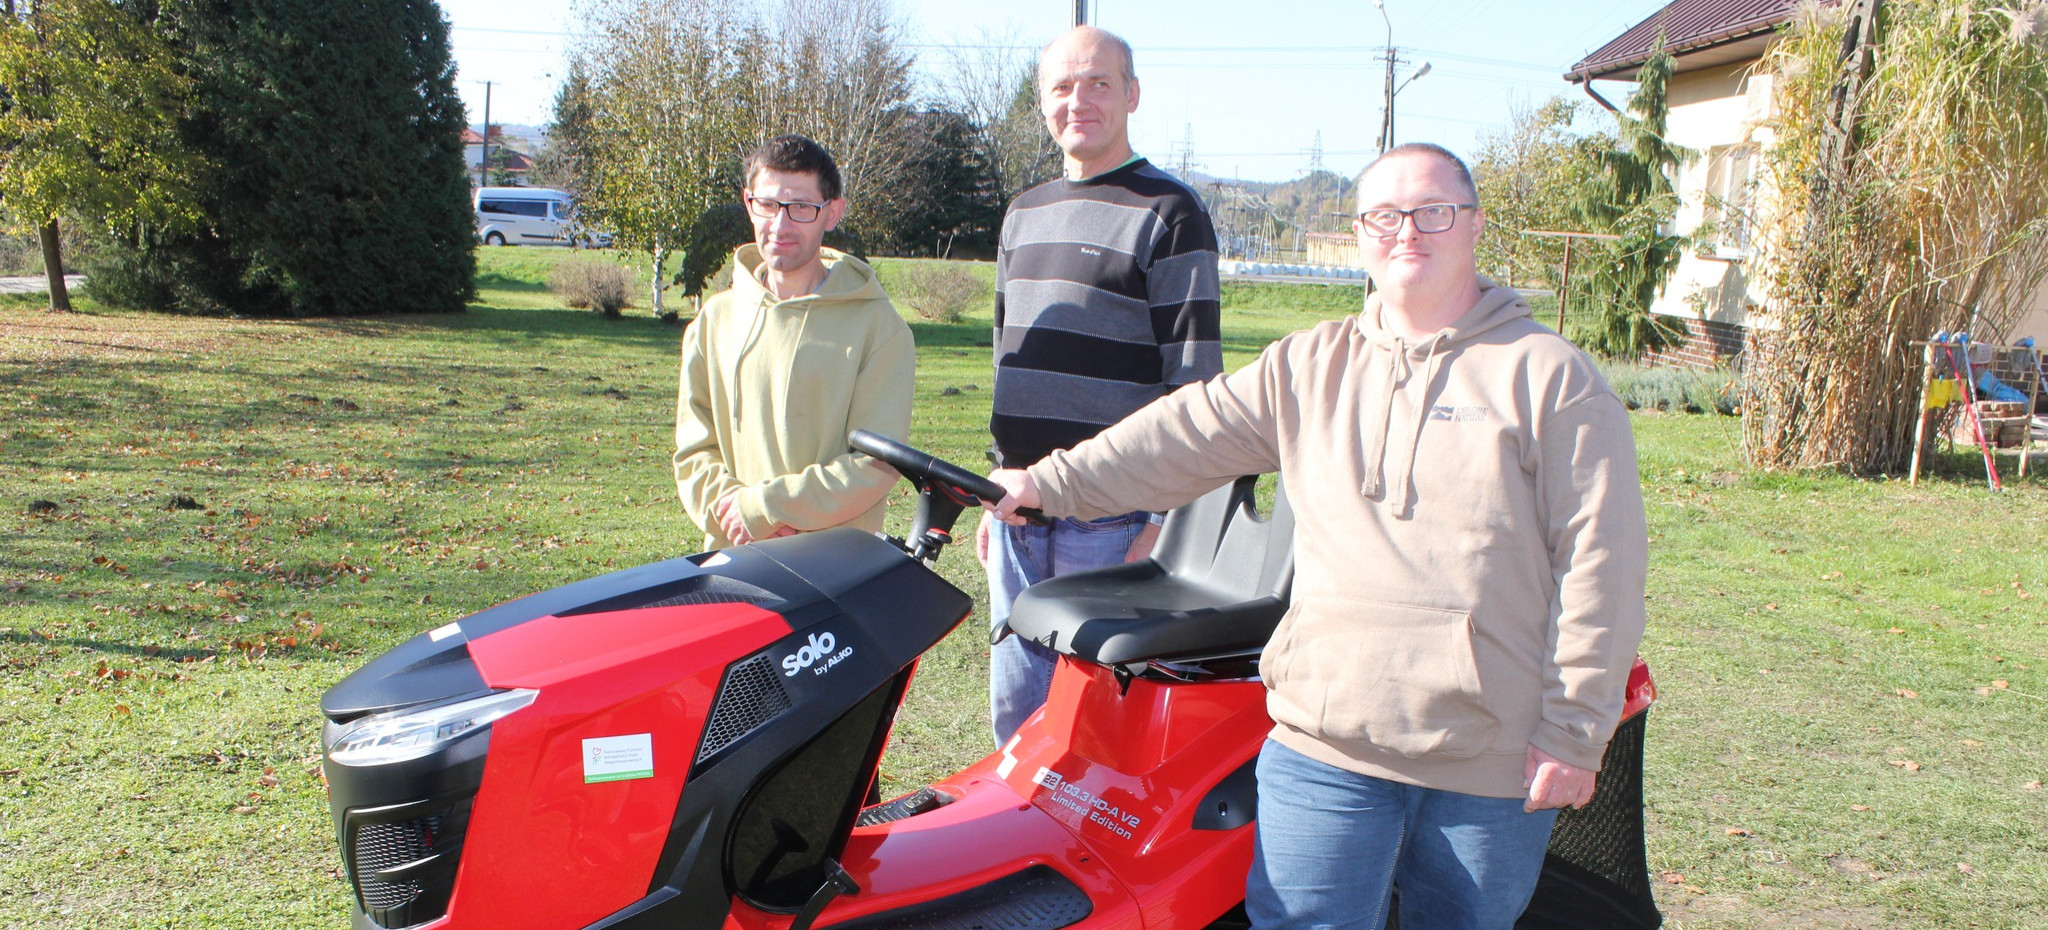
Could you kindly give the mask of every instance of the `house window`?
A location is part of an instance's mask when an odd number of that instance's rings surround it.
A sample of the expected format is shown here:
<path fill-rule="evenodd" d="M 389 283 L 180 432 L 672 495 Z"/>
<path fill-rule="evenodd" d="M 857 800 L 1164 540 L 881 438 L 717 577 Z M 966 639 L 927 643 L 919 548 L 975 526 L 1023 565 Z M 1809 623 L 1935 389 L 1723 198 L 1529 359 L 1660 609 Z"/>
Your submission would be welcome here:
<path fill-rule="evenodd" d="M 1758 151 L 1756 144 L 1714 146 L 1709 151 L 1703 220 L 1700 232 L 1703 243 L 1715 257 L 1734 259 L 1744 257 L 1748 252 L 1753 231 L 1752 196 L 1754 184 L 1751 170 Z"/>

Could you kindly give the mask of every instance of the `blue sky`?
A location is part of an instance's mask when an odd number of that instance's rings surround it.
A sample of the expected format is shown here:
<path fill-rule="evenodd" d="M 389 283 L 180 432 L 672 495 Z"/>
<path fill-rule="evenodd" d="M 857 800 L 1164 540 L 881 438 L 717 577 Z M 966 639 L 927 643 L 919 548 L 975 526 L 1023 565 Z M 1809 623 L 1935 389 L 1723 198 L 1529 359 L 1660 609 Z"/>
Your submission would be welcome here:
<path fill-rule="evenodd" d="M 1143 99 L 1130 124 L 1136 149 L 1160 162 L 1172 160 L 1190 139 L 1194 162 L 1211 175 L 1275 181 L 1297 177 L 1307 169 L 1320 132 L 1323 167 L 1349 175 L 1363 165 L 1375 149 L 1384 87 L 1384 64 L 1378 59 L 1390 21 L 1403 77 L 1427 60 L 1431 71 L 1404 88 L 1396 102 L 1398 141 L 1435 141 L 1463 154 L 1472 153 L 1487 130 L 1506 126 L 1513 108 L 1533 106 L 1560 92 L 1586 98 L 1559 76 L 1572 63 L 1664 5 L 1665 0 L 1385 0 L 1385 20 L 1369 0 L 1269 0 L 1263 3 L 1225 3 L 1218 0 L 1094 0 L 1090 21 L 1123 35 L 1134 46 Z M 545 123 L 576 22 L 568 0 L 440 0 L 452 24 L 462 94 L 476 123 L 483 121 L 484 81 L 491 80 L 491 121 L 498 123 Z M 894 0 L 921 68 L 942 67 L 948 46 L 996 41 L 1038 46 L 1059 33 L 1071 20 L 1072 0 Z"/>

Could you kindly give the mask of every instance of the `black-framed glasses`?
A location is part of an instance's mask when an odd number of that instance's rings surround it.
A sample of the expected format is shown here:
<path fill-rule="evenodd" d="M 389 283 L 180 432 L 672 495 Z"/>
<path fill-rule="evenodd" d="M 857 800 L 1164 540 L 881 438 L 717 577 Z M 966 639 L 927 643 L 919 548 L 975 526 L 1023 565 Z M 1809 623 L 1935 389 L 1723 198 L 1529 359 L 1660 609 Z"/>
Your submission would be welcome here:
<path fill-rule="evenodd" d="M 1419 206 L 1410 210 L 1380 208 L 1361 212 L 1356 219 L 1369 232 L 1380 239 L 1398 235 L 1403 219 L 1412 219 L 1418 232 L 1428 234 L 1438 233 L 1448 230 L 1454 225 L 1458 211 L 1476 209 L 1478 205 L 1467 203 L 1434 203 Z"/>
<path fill-rule="evenodd" d="M 752 215 L 767 219 L 772 219 L 782 212 L 786 212 L 791 220 L 798 223 L 808 223 L 816 221 L 826 205 L 821 203 L 797 201 L 787 202 L 749 195 L 745 200 Z"/>

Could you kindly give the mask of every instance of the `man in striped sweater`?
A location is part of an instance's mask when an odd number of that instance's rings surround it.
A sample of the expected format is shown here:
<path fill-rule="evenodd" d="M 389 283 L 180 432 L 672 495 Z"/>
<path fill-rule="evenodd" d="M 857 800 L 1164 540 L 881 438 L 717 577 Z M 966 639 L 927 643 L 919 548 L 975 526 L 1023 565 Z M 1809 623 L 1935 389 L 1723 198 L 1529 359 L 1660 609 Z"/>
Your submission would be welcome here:
<path fill-rule="evenodd" d="M 1103 30 L 1083 25 L 1063 35 L 1043 50 L 1038 68 L 1039 107 L 1064 158 L 1065 175 L 1017 196 L 1005 217 L 998 258 L 994 344 L 995 375 L 990 429 L 1000 467 L 1024 468 L 1056 450 L 1069 448 L 1174 389 L 1221 373 L 1216 232 L 1197 193 L 1132 152 L 1126 121 L 1140 99 L 1128 43 Z M 1147 556 L 1158 531 L 1156 515 L 1139 512 L 1089 521 L 1061 520 L 1048 527 L 1013 527 L 983 518 L 976 546 L 990 577 L 991 623 L 1001 626 L 1017 593 L 1046 577 Z M 1047 697 L 1054 660 L 1051 650 L 1007 635 L 991 649 L 991 710 L 996 743 L 1003 746 Z"/>

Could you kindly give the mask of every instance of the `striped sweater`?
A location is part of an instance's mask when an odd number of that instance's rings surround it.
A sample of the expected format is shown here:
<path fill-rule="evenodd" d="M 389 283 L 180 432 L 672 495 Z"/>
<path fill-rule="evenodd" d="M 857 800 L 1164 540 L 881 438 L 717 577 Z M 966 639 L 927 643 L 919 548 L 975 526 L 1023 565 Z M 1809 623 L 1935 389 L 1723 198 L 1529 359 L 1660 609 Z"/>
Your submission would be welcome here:
<path fill-rule="evenodd" d="M 1001 465 L 1020 468 L 1088 438 L 1180 385 L 1207 379 L 1221 372 L 1216 239 L 1210 216 L 1195 192 L 1141 158 L 1084 181 L 1058 179 L 1028 190 L 1012 202 L 1003 225 L 998 261 L 994 337 L 995 381 L 990 429 Z"/>

